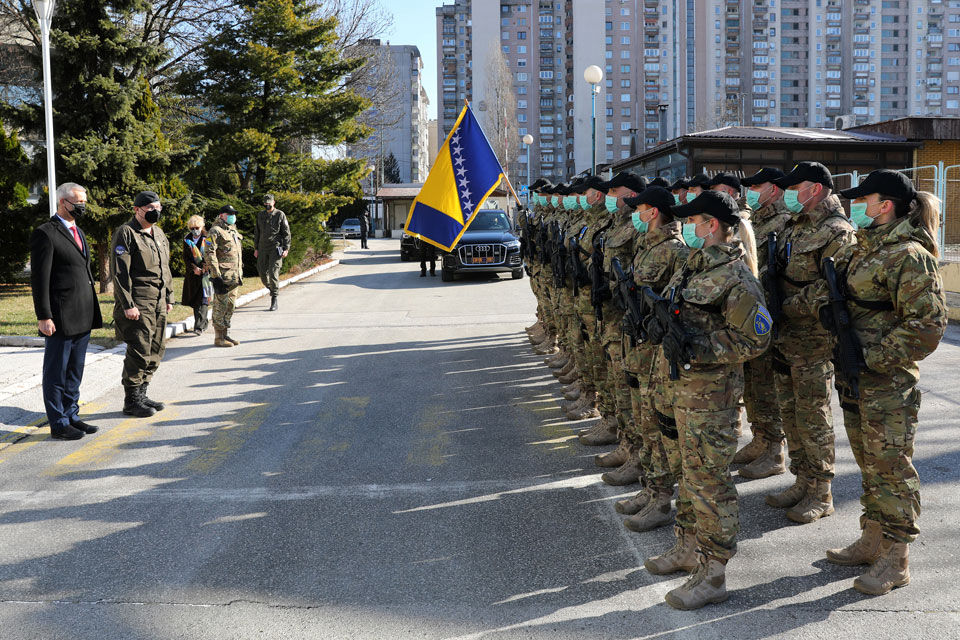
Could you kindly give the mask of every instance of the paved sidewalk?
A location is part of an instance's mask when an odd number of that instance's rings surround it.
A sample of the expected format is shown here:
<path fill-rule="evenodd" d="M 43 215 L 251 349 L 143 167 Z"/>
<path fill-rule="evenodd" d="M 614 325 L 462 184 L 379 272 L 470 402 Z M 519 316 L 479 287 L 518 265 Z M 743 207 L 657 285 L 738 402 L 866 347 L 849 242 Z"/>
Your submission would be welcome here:
<path fill-rule="evenodd" d="M 41 390 L 44 339 L 36 336 L 0 336 L 0 450 L 30 435 L 46 423 Z M 108 348 L 92 344 L 88 347 L 81 393 L 83 405 L 118 389 L 125 345 Z M 342 252 L 336 252 L 332 261 L 286 279 L 280 283 L 280 288 L 339 265 Z M 184 321 L 169 324 L 167 328 L 168 340 L 193 330 L 194 321 L 191 317 Z M 269 295 L 265 287 L 238 297 L 237 308 Z"/>

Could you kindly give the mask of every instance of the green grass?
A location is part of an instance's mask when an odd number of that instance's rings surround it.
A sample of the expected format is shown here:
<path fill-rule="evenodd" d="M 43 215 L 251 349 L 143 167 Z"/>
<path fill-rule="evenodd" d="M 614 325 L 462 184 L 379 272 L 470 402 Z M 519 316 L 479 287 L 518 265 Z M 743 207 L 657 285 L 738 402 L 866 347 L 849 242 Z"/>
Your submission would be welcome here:
<path fill-rule="evenodd" d="M 26 283 L 0 283 L 0 335 L 11 336 L 39 336 L 30 285 Z M 99 301 L 105 327 L 93 331 L 90 340 L 96 344 L 110 347 L 117 344 L 113 320 L 114 298 L 113 294 L 99 294 Z M 183 277 L 173 277 L 175 306 L 168 316 L 168 322 L 176 322 L 184 320 L 194 315 L 192 308 L 179 304 L 183 283 Z M 258 276 L 247 276 L 237 295 L 241 295 L 263 288 Z M 294 268 L 280 276 L 282 281 L 302 271 Z M 330 260 L 325 258 L 321 263 Z"/>

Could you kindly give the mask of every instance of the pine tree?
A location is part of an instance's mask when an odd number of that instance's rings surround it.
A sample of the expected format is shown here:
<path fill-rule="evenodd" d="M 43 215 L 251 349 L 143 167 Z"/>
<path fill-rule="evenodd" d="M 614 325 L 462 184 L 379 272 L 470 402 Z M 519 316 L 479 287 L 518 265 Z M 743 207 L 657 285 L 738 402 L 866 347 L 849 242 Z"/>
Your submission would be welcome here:
<path fill-rule="evenodd" d="M 0 122 L 0 282 L 7 282 L 21 272 L 29 255 L 29 241 L 31 230 L 37 221 L 32 207 L 25 206 L 28 190 L 22 181 L 25 177 L 28 161 L 15 132 L 8 135 L 2 122 Z"/>
<path fill-rule="evenodd" d="M 109 290 L 109 245 L 113 228 L 132 216 L 132 201 L 137 192 L 148 187 L 161 191 L 196 158 L 192 150 L 173 150 L 164 142 L 150 88 L 144 78 L 165 59 L 165 52 L 142 38 L 143 15 L 149 5 L 145 0 L 60 0 L 51 28 L 51 57 L 57 182 L 77 182 L 87 189 L 89 201 L 88 216 L 80 223 L 95 243 L 98 257 L 101 291 Z M 4 111 L 14 123 L 41 139 L 45 138 L 42 103 L 15 107 L 5 104 Z M 42 81 L 39 51 L 32 51 L 38 82 Z M 45 153 L 41 151 L 34 160 L 38 168 L 45 166 Z"/>
<path fill-rule="evenodd" d="M 243 193 L 272 189 L 277 178 L 269 173 L 281 165 L 281 159 L 303 155 L 301 141 L 325 145 L 354 142 L 364 137 L 368 131 L 355 119 L 367 105 L 367 101 L 341 85 L 344 77 L 361 66 L 363 61 L 358 59 L 344 59 L 336 46 L 336 21 L 334 17 L 320 18 L 319 5 L 313 0 L 242 0 L 242 18 L 212 37 L 204 48 L 200 68 L 183 73 L 178 84 L 185 95 L 199 99 L 206 120 L 194 130 L 210 146 L 204 161 L 207 174 L 225 168 L 236 175 L 236 189 Z"/>
<path fill-rule="evenodd" d="M 393 152 L 390 152 L 383 161 L 383 182 L 396 184 L 401 182 L 401 177 L 399 163 Z"/>

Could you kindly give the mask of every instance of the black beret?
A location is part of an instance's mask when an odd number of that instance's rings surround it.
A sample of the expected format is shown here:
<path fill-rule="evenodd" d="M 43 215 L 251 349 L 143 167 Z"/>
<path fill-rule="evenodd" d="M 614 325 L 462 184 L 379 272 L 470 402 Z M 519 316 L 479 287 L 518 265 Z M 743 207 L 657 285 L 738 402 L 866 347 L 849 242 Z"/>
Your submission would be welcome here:
<path fill-rule="evenodd" d="M 671 207 L 671 213 L 678 218 L 685 218 L 700 214 L 705 214 L 718 219 L 732 226 L 738 225 L 741 219 L 739 205 L 730 195 L 717 191 L 703 191 L 694 200 L 688 203 Z"/>
<path fill-rule="evenodd" d="M 722 184 L 732 187 L 738 191 L 742 190 L 740 179 L 735 174 L 728 172 L 721 172 L 716 175 L 713 178 L 710 182 L 710 187 Z"/>
<path fill-rule="evenodd" d="M 897 171 L 886 169 L 872 171 L 859 186 L 839 191 L 840 195 L 850 200 L 875 193 L 909 202 L 915 199 L 917 193 L 910 179 L 905 175 Z"/>
<path fill-rule="evenodd" d="M 134 203 L 134 207 L 143 207 L 160 201 L 159 197 L 154 191 L 142 191 L 135 196 Z"/>
<path fill-rule="evenodd" d="M 834 184 L 830 172 L 824 165 L 818 162 L 812 162 L 806 161 L 799 163 L 785 176 L 774 181 L 776 186 L 786 189 L 807 181 L 821 184 L 833 190 Z"/>
<path fill-rule="evenodd" d="M 647 188 L 647 182 L 645 178 L 636 175 L 630 172 L 620 172 L 613 177 L 610 181 L 605 182 L 598 190 L 606 191 L 619 187 L 624 187 L 638 193 Z"/>
<path fill-rule="evenodd" d="M 778 169 L 775 168 L 765 167 L 752 176 L 743 178 L 740 181 L 744 187 L 749 187 L 770 182 L 774 182 L 779 179 L 784 177 L 784 173 Z"/>
<path fill-rule="evenodd" d="M 237 212 L 235 208 L 228 204 L 221 207 L 218 213 L 221 214 L 225 213 L 230 214 L 236 214 Z"/>
<path fill-rule="evenodd" d="M 646 204 L 656 208 L 662 212 L 670 214 L 672 208 L 675 204 L 675 200 L 674 195 L 664 188 L 660 186 L 650 186 L 635 197 L 629 197 L 623 198 L 623 202 L 630 207 L 637 208 L 639 205 Z"/>

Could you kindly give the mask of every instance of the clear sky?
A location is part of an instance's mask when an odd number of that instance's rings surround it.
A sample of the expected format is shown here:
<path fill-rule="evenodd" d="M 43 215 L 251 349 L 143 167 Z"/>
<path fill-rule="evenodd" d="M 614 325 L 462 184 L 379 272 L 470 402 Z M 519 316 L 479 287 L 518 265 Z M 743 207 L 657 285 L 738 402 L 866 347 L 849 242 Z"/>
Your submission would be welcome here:
<path fill-rule="evenodd" d="M 423 84 L 430 101 L 428 113 L 431 119 L 435 119 L 437 115 L 436 13 L 435 8 L 443 4 L 443 0 L 381 0 L 382 6 L 393 14 L 393 27 L 383 36 L 393 45 L 414 45 L 418 47 L 423 61 Z"/>

